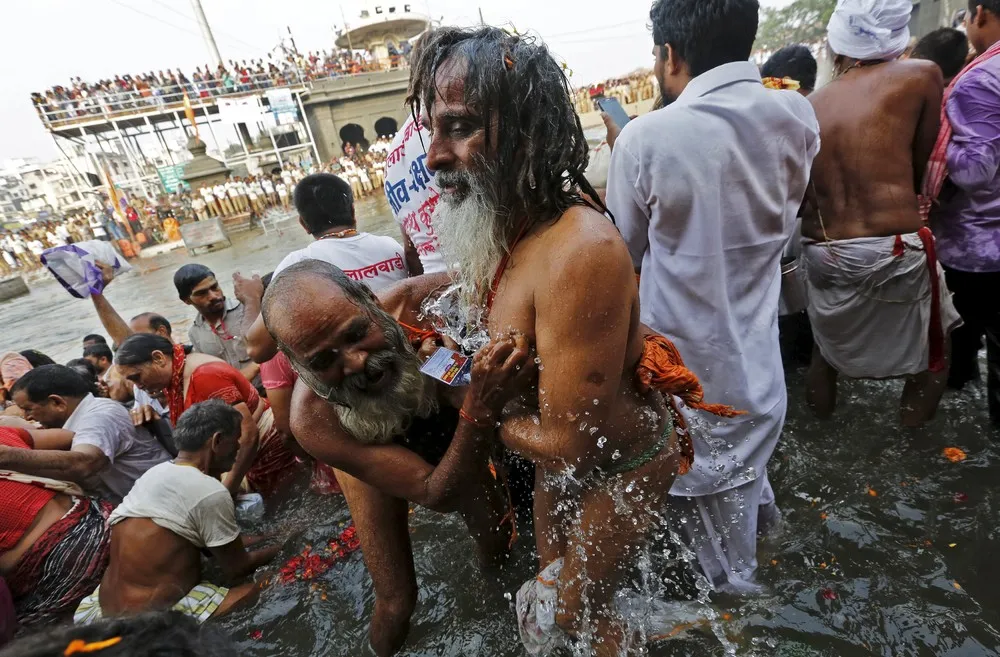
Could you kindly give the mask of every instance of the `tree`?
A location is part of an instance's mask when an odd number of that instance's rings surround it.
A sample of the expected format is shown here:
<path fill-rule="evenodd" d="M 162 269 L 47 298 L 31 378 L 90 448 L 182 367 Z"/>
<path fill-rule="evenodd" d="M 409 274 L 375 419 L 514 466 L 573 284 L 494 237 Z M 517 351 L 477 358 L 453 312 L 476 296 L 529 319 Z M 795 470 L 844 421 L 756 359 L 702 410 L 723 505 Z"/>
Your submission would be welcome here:
<path fill-rule="evenodd" d="M 796 44 L 814 45 L 822 41 L 826 35 L 826 27 L 836 6 L 836 0 L 797 0 L 782 8 L 763 8 L 761 19 L 754 48 L 757 51 L 772 52 L 784 46 Z"/>

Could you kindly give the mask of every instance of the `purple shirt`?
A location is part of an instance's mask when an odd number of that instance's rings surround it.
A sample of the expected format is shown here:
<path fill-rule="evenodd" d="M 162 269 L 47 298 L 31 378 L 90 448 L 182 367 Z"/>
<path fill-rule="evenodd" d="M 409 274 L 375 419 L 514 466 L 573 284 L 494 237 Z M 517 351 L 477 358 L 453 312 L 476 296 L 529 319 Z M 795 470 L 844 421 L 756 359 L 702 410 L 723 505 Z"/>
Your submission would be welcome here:
<path fill-rule="evenodd" d="M 946 112 L 954 131 L 947 149 L 947 165 L 950 183 L 946 182 L 941 198 L 941 206 L 931 215 L 939 260 L 948 267 L 967 272 L 1000 272 L 1000 55 L 983 63 L 963 76 L 955 86 L 946 104 Z"/>

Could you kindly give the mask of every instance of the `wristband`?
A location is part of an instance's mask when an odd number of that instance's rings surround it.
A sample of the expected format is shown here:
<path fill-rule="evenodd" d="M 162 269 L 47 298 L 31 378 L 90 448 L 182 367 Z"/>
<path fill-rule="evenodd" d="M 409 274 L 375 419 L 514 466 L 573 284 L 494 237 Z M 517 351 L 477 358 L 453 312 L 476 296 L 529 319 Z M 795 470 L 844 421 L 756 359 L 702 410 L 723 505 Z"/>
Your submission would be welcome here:
<path fill-rule="evenodd" d="M 474 418 L 463 409 L 459 409 L 459 414 L 460 418 L 471 424 L 476 428 L 485 430 L 495 428 L 495 422 L 491 421 L 484 421 Z"/>

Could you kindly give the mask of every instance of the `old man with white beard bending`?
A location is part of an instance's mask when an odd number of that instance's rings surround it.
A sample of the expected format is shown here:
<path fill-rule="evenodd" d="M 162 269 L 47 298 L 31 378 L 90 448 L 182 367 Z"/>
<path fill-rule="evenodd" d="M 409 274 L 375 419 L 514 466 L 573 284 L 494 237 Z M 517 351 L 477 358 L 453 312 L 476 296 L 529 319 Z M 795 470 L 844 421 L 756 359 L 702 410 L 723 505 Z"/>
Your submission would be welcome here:
<path fill-rule="evenodd" d="M 487 345 L 475 355 L 469 388 L 450 388 L 422 374 L 416 349 L 429 354 L 436 342 L 420 313 L 420 304 L 448 279 L 445 275 L 415 277 L 375 294 L 327 262 L 309 259 L 284 269 L 268 286 L 262 305 L 262 316 L 269 332 L 300 376 L 292 398 L 291 429 L 298 443 L 315 458 L 335 468 L 358 533 L 365 561 L 373 580 L 376 599 L 370 630 L 370 642 L 378 657 L 390 656 L 402 647 L 418 595 L 408 528 L 408 506 L 410 502 L 441 512 L 459 512 L 468 526 L 481 561 L 494 564 L 505 557 L 513 532 L 513 519 L 497 478 L 491 473 L 490 456 L 496 425 L 491 420 L 515 392 L 529 385 L 536 369 L 523 337 L 507 335 Z"/>

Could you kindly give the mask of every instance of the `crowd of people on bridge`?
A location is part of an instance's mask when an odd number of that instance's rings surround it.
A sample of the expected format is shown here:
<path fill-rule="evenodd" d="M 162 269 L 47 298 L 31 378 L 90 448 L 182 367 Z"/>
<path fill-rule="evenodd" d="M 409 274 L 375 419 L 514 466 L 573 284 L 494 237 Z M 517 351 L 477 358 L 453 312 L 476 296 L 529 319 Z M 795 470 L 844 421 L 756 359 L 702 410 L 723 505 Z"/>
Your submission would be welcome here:
<path fill-rule="evenodd" d="M 587 179 L 588 148 L 564 71 L 538 41 L 491 27 L 434 29 L 416 46 L 408 100 L 414 114 L 387 145 L 383 186 L 403 242 L 359 231 L 355 215 L 354 146 L 337 172 L 314 171 L 293 182 L 292 205 L 312 243 L 265 267 L 266 277 L 233 275 L 231 297 L 211 270 L 197 262 L 180 266 L 173 279 L 177 294 L 196 314 L 186 345 L 176 340 L 170 320 L 152 309 L 125 321 L 102 292 L 90 299 L 106 335 L 86 335 L 82 363 L 44 364 L 37 353 L 0 355 L 5 419 L 0 420 L 0 485 L 4 573 L 19 621 L 28 627 L 71 618 L 97 628 L 50 634 L 88 653 L 117 645 L 111 618 L 171 609 L 203 622 L 251 602 L 264 584 L 248 578 L 280 549 L 247 547 L 233 501 L 250 489 L 268 499 L 295 477 L 335 476 L 375 589 L 369 640 L 378 657 L 396 654 L 405 644 L 419 594 L 407 510 L 410 504 L 461 517 L 472 539 L 469 557 L 486 566 L 502 563 L 516 550 L 531 549 L 536 569 L 516 594 L 512 624 L 530 655 L 556 654 L 566 647 L 602 657 L 632 655 L 648 637 L 674 637 L 690 622 L 639 636 L 622 611 L 623 601 L 650 595 L 631 574 L 652 542 L 678 540 L 693 559 L 695 589 L 748 596 L 757 593 L 757 542 L 781 521 L 767 473 L 789 406 L 778 329 L 783 285 L 805 286 L 805 320 L 815 338 L 805 394 L 819 419 L 835 415 L 837 378 L 905 379 L 898 419 L 906 427 L 930 422 L 947 386 L 960 387 L 979 377 L 978 351 L 986 337 L 989 412 L 1000 423 L 1000 204 L 1000 3 L 972 0 L 964 28 L 929 34 L 907 57 L 911 0 L 839 0 L 827 28 L 835 79 L 816 89 L 816 63 L 807 47 L 790 43 L 760 69 L 749 60 L 760 18 L 757 0 L 655 0 L 650 15 L 660 107 L 621 126 L 606 116 L 611 163 L 600 189 Z M 228 582 L 205 578 L 202 553 L 218 561 Z M 534 524 L 534 546 L 517 541 L 523 523 Z M 112 268 L 101 265 L 105 285 L 117 285 Z"/>
<path fill-rule="evenodd" d="M 271 88 L 302 84 L 307 81 L 351 75 L 384 68 L 406 66 L 408 62 L 409 44 L 405 41 L 401 48 L 392 48 L 389 62 L 377 62 L 369 52 L 341 49 L 310 51 L 304 54 L 283 48 L 267 57 L 201 66 L 186 75 L 180 68 L 120 75 L 94 82 L 85 81 L 78 77 L 71 79 L 68 85 L 56 85 L 42 92 L 32 92 L 31 100 L 43 121 L 64 121 L 112 112 L 123 112 L 147 107 L 181 103 L 185 94 L 192 100 L 232 94 L 263 91 Z"/>

